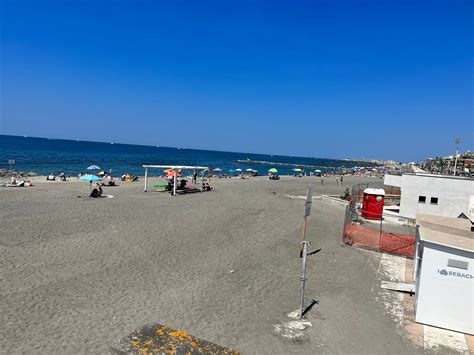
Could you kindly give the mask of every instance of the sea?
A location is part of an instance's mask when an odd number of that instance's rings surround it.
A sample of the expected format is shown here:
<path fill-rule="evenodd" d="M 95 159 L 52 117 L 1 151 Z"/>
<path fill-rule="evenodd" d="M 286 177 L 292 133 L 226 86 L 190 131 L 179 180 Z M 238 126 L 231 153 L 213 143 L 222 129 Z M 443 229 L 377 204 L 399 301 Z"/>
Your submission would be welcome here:
<path fill-rule="evenodd" d="M 366 167 L 373 164 L 346 160 L 329 159 L 312 157 L 298 157 L 274 155 L 216 151 L 114 143 L 16 136 L 0 135 L 0 169 L 10 169 L 10 162 L 14 159 L 13 170 L 19 172 L 33 172 L 41 175 L 65 173 L 67 175 L 75 175 L 88 172 L 87 167 L 95 164 L 105 171 L 112 171 L 112 175 L 120 175 L 124 173 L 129 173 L 140 176 L 144 174 L 143 165 L 175 165 L 206 166 L 212 169 L 220 168 L 225 175 L 230 170 L 243 169 L 253 169 L 258 171 L 260 175 L 265 175 L 269 169 L 276 168 L 280 174 L 295 174 L 291 169 L 304 164 L 313 168 L 301 167 L 307 172 L 317 169 L 324 173 L 349 169 L 355 165 L 365 164 Z M 150 171 L 152 175 L 161 175 L 162 171 Z"/>

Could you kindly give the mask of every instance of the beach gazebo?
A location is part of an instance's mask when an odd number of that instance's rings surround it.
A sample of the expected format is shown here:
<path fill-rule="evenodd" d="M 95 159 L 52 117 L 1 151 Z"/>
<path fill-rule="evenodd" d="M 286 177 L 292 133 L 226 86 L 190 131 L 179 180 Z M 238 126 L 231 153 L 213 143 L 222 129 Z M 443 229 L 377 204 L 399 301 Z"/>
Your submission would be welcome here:
<path fill-rule="evenodd" d="M 178 171 L 181 170 L 200 170 L 205 171 L 210 169 L 208 167 L 198 166 L 186 166 L 164 165 L 143 165 L 144 170 L 145 168 L 144 188 L 144 192 L 147 192 L 147 187 L 148 169 L 154 168 L 161 169 L 170 169 L 174 171 L 174 180 L 173 193 L 174 197 L 176 195 L 177 179 Z"/>

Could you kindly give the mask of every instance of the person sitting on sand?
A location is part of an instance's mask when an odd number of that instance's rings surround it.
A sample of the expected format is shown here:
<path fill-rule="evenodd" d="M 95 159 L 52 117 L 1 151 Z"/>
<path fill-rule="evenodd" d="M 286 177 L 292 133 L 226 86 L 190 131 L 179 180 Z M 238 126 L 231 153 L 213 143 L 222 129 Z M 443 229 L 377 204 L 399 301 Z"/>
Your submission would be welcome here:
<path fill-rule="evenodd" d="M 16 179 L 13 175 L 10 179 L 10 184 L 12 185 L 16 185 L 17 183 Z"/>
<path fill-rule="evenodd" d="M 93 189 L 90 195 L 90 197 L 94 198 L 98 198 L 102 196 L 103 191 L 102 188 L 98 182 L 96 185 L 96 188 Z"/>
<path fill-rule="evenodd" d="M 183 190 L 184 190 L 187 182 L 187 180 L 183 179 L 182 180 L 181 178 L 180 183 L 178 187 L 178 189 Z"/>
<path fill-rule="evenodd" d="M 59 176 L 60 181 L 66 181 L 66 177 L 64 173 L 65 172 L 61 172 Z"/>

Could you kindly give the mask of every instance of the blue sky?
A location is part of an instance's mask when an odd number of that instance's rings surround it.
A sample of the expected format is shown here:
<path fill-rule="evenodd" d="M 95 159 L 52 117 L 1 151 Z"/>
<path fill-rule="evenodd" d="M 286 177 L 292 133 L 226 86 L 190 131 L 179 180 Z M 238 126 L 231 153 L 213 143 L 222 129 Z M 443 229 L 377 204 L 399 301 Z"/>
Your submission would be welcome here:
<path fill-rule="evenodd" d="M 407 161 L 454 153 L 454 136 L 462 136 L 462 150 L 474 150 L 473 107 L 473 1 L 448 1 L 203 1 L 80 1 L 1 0 L 1 87 L 0 134 L 23 135 L 210 149 L 305 156 L 397 159 Z"/>

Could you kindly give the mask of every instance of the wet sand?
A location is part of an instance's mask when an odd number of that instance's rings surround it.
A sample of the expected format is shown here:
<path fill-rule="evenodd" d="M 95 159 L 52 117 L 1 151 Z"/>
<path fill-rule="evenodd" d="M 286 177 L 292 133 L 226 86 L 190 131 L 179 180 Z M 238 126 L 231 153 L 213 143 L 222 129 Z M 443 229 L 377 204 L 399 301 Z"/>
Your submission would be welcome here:
<path fill-rule="evenodd" d="M 117 187 L 104 187 L 104 193 L 115 196 L 110 199 L 88 199 L 88 182 L 71 181 L 65 183 L 40 181 L 32 188 L 0 188 L 0 252 L 0 342 L 5 353 L 105 353 L 120 338 L 146 323 L 158 323 L 186 331 L 196 336 L 240 351 L 244 354 L 333 353 L 422 353 L 405 339 L 372 290 L 380 284 L 376 276 L 381 254 L 341 246 L 344 205 L 314 198 L 313 213 L 309 219 L 308 238 L 312 243 L 310 249 L 323 248 L 321 252 L 309 259 L 307 297 L 321 301 L 307 317 L 313 324 L 302 341 L 289 341 L 274 335 L 274 325 L 289 320 L 285 315 L 298 308 L 300 267 L 299 246 L 304 200 L 288 196 L 304 196 L 307 184 L 315 183 L 314 195 L 341 194 L 345 188 L 359 182 L 382 180 L 373 178 L 344 177 L 344 186 L 336 186 L 335 178 L 327 178 L 323 187 L 317 177 L 298 178 L 285 176 L 278 182 L 259 177 L 246 180 L 236 178 L 211 180 L 214 191 L 172 197 L 166 192 L 143 192 L 143 182 L 123 183 Z"/>

